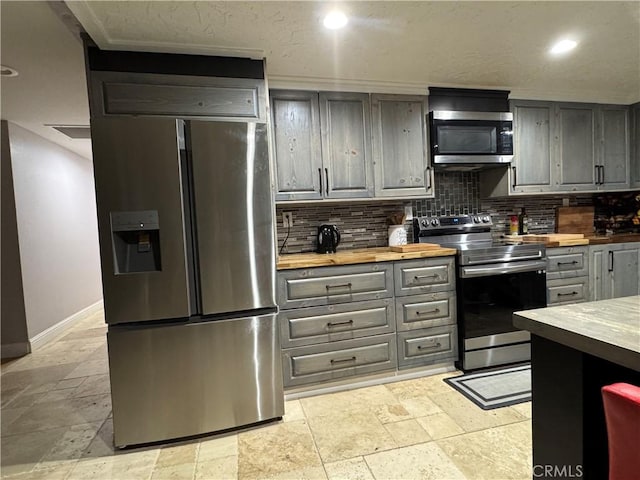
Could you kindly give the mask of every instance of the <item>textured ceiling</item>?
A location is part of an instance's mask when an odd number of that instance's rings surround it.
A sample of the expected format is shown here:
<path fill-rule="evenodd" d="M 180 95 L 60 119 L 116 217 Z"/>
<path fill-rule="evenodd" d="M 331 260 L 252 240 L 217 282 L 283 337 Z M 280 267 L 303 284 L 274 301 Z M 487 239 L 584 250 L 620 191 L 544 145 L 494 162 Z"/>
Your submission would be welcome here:
<path fill-rule="evenodd" d="M 101 48 L 263 56 L 267 57 L 269 78 L 272 84 L 364 87 L 370 90 L 424 91 L 428 85 L 510 89 L 513 97 L 627 103 L 640 100 L 640 2 L 380 2 L 344 2 L 340 4 L 351 19 L 348 27 L 340 31 L 327 31 L 321 24 L 322 16 L 335 4 L 326 2 L 137 2 L 81 1 L 68 4 Z M 551 44 L 564 36 L 571 36 L 580 42 L 578 49 L 562 58 L 553 58 L 547 52 Z"/>
<path fill-rule="evenodd" d="M 71 1 L 66 3 L 100 47 L 110 49 L 196 53 L 266 57 L 270 86 L 424 93 L 429 85 L 508 89 L 514 98 L 524 98 L 630 104 L 640 100 L 640 2 L 482 2 L 341 2 L 351 22 L 343 31 L 330 32 L 321 26 L 321 17 L 334 4 L 327 2 L 263 2 Z M 19 77 L 1 79 L 2 116 L 90 159 L 90 140 L 70 140 L 45 124 L 88 125 L 88 110 L 82 45 L 52 10 L 48 2 L 23 2 L 1 1 L 1 62 L 19 70 Z M 569 34 L 581 42 L 574 52 L 561 58 L 551 58 L 546 51 L 554 41 Z"/>

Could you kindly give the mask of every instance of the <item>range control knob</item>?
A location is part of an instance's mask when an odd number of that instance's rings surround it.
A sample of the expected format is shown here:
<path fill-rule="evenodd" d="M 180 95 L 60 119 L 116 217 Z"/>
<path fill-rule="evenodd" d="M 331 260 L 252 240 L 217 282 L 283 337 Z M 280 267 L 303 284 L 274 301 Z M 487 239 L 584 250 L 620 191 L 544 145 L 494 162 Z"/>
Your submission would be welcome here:
<path fill-rule="evenodd" d="M 434 227 L 439 225 L 439 220 L 436 218 L 435 218 L 431 220 L 431 225 L 434 226 Z"/>
<path fill-rule="evenodd" d="M 473 222 L 477 224 L 478 223 L 480 223 L 481 219 L 480 221 L 480 217 L 476 216 L 473 217 Z"/>
<path fill-rule="evenodd" d="M 423 227 L 427 227 L 428 225 L 428 224 L 427 220 L 423 219 L 421 222 L 421 224 Z"/>
<path fill-rule="evenodd" d="M 482 222 L 485 223 L 489 223 L 490 221 L 490 217 L 487 215 L 482 217 Z"/>

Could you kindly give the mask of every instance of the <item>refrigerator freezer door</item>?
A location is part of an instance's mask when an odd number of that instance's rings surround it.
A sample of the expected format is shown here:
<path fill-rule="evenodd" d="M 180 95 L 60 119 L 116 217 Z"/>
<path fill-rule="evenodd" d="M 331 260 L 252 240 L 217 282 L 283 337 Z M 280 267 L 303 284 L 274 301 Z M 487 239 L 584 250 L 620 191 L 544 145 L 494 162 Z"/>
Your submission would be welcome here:
<path fill-rule="evenodd" d="M 191 156 L 193 164 L 193 173 L 202 311 L 206 315 L 275 307 L 275 249 L 267 134 L 266 124 L 190 121 Z"/>
<path fill-rule="evenodd" d="M 102 273 L 106 321 L 110 324 L 187 317 L 191 314 L 183 212 L 180 160 L 176 119 L 153 118 L 98 117 L 92 118 L 91 125 Z M 134 261 L 131 255 L 137 255 L 141 259 Z"/>
<path fill-rule="evenodd" d="M 133 328 L 123 326 L 109 328 L 108 339 L 110 372 L 114 418 L 114 436 L 116 446 L 120 447 L 188 436 L 231 428 L 283 416 L 284 412 L 281 362 L 275 314 L 182 325 Z"/>

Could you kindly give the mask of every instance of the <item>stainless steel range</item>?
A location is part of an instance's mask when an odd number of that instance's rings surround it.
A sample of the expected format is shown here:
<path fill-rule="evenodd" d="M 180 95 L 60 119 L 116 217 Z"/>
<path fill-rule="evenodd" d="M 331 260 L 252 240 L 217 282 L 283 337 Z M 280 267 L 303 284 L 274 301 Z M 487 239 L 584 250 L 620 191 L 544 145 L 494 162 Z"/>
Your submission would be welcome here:
<path fill-rule="evenodd" d="M 435 243 L 457 249 L 457 287 L 458 321 L 460 361 L 456 365 L 464 371 L 530 360 L 530 333 L 516 329 L 512 323 L 512 312 L 546 306 L 546 252 L 543 244 L 525 244 L 515 245 L 493 240 L 491 230 L 493 224 L 490 216 L 485 214 L 464 215 L 414 218 L 414 240 L 423 243 Z"/>

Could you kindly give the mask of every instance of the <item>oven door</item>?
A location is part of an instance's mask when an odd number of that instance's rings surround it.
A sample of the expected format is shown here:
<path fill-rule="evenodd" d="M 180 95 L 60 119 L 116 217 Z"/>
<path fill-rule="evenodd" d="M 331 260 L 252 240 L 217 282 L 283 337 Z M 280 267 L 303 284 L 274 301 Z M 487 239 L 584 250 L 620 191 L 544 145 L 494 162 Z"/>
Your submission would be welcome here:
<path fill-rule="evenodd" d="M 512 315 L 514 311 L 546 307 L 546 261 L 537 260 L 488 265 L 460 267 L 458 287 L 458 310 L 464 370 L 529 360 L 529 334 L 514 327 L 512 321 Z"/>

